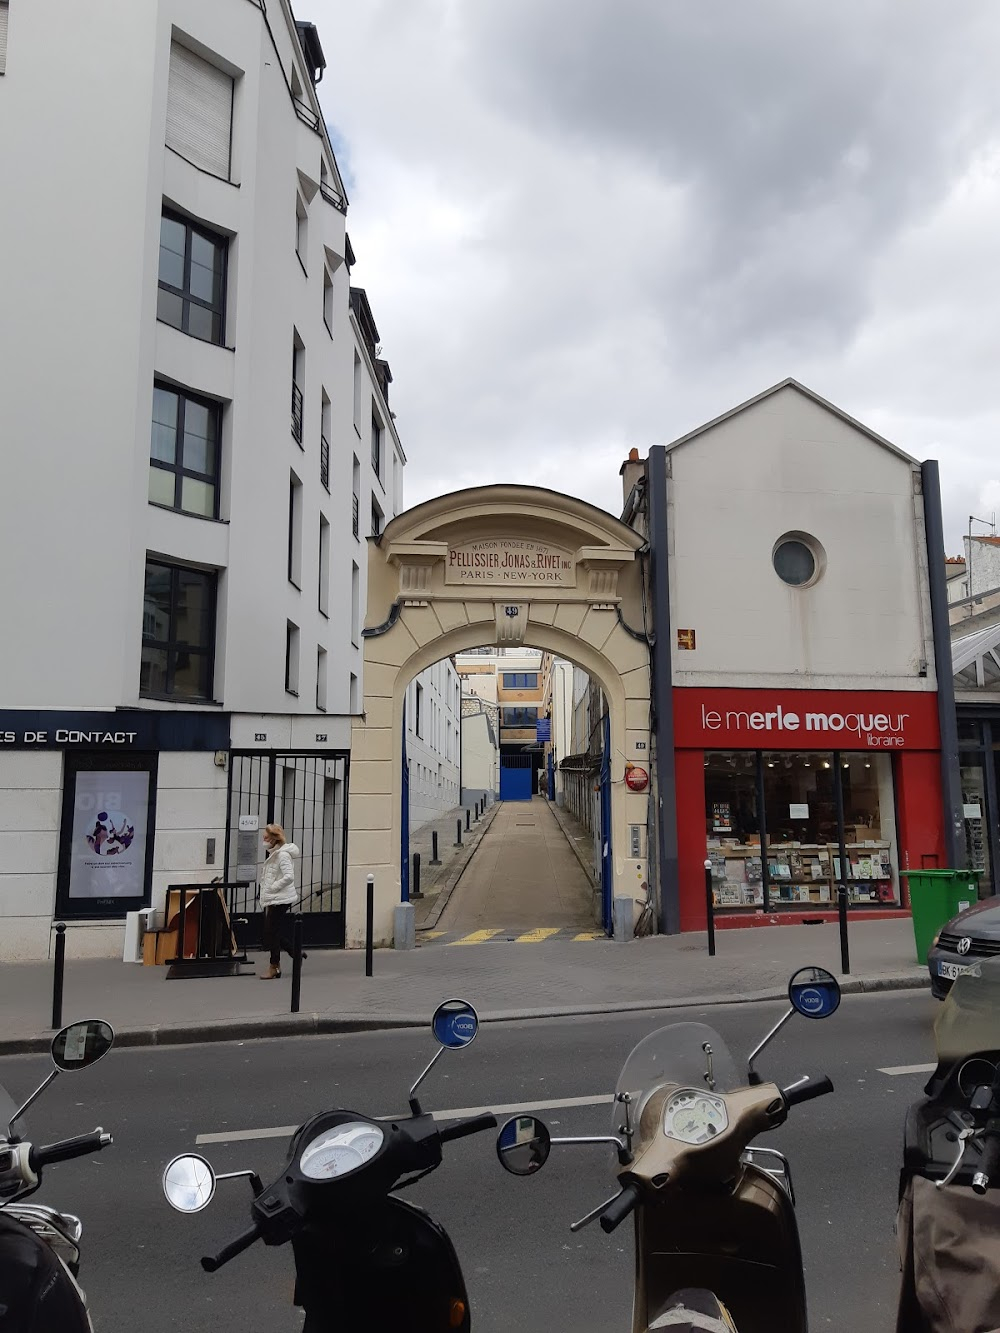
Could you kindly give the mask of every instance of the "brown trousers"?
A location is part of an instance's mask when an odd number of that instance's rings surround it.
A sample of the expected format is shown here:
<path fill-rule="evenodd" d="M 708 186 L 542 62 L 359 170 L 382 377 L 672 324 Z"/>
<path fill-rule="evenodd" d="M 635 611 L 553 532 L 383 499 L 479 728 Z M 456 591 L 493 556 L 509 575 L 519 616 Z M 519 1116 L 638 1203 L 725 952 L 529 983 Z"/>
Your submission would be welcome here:
<path fill-rule="evenodd" d="M 951 1185 L 937 1191 L 933 1182 L 917 1176 L 910 1183 L 898 1209 L 897 1228 L 902 1278 L 896 1333 L 1000 1333 L 1000 1189 L 978 1197 L 970 1187 Z"/>

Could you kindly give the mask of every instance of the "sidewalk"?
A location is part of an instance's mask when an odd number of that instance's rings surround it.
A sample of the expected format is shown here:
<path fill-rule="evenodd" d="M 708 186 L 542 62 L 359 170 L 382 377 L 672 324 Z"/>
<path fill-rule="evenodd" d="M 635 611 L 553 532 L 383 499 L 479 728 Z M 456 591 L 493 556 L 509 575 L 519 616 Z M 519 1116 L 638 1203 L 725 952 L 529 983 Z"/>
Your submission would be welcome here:
<path fill-rule="evenodd" d="M 473 948 L 441 943 L 404 952 L 376 951 L 373 978 L 364 977 L 364 952 L 312 951 L 304 967 L 300 1015 L 289 1014 L 290 976 L 264 984 L 253 976 L 167 981 L 164 969 L 104 960 L 69 961 L 65 977 L 64 1021 L 103 1016 L 118 1029 L 120 1045 L 137 1046 L 424 1025 L 441 999 L 458 995 L 473 1001 L 484 1020 L 521 1019 L 742 1001 L 784 996 L 790 974 L 805 963 L 823 965 L 840 977 L 839 937 L 836 925 L 786 926 L 719 933 L 717 957 L 708 957 L 705 934 L 647 938 L 628 942 L 553 940 L 531 946 L 499 939 Z M 910 921 L 859 921 L 850 931 L 852 977 L 841 978 L 845 991 L 922 988 L 928 985 L 927 968 L 916 965 Z M 47 963 L 12 963 L 0 968 L 0 1055 L 45 1048 L 50 1039 L 52 965 Z"/>
<path fill-rule="evenodd" d="M 463 875 L 500 808 L 498 803 L 485 810 L 478 823 L 472 812 L 466 832 L 466 807 L 455 807 L 444 815 L 422 826 L 410 835 L 411 871 L 411 896 L 414 888 L 412 866 L 412 853 L 419 853 L 421 858 L 421 899 L 413 899 L 415 911 L 415 925 L 418 932 L 430 930 L 436 925 L 454 889 Z M 438 866 L 433 865 L 433 832 L 438 833 Z M 460 821 L 462 830 L 462 844 L 456 845 L 457 825 Z"/>

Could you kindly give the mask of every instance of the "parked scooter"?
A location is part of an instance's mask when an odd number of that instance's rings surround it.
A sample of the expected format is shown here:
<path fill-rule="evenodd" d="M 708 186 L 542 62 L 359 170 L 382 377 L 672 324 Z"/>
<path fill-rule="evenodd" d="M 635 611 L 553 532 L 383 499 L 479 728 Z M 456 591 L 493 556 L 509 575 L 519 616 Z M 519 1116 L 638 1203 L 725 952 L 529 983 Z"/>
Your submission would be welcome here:
<path fill-rule="evenodd" d="M 973 961 L 955 981 L 935 1024 L 937 1068 L 925 1088 L 925 1096 L 910 1107 L 906 1121 L 897 1226 L 902 1274 L 896 1333 L 994 1333 L 1000 1326 L 1000 957 Z"/>
<path fill-rule="evenodd" d="M 44 1146 L 36 1146 L 14 1134 L 15 1124 L 61 1072 L 77 1072 L 95 1063 L 109 1051 L 115 1038 L 112 1027 L 100 1019 L 71 1024 L 56 1035 L 50 1047 L 54 1068 L 19 1109 L 0 1086 L 0 1124 L 7 1124 L 6 1136 L 0 1139 L 0 1324 L 11 1333 L 26 1329 L 47 1333 L 92 1333 L 85 1295 L 77 1283 L 82 1225 L 78 1217 L 48 1207 L 23 1202 L 40 1187 L 45 1166 L 94 1153 L 112 1144 L 112 1136 L 99 1127 L 90 1133 Z"/>
<path fill-rule="evenodd" d="M 218 1180 L 247 1176 L 252 1189 L 251 1226 L 213 1256 L 201 1258 L 202 1268 L 212 1273 L 259 1240 L 272 1247 L 291 1242 L 296 1267 L 295 1304 L 305 1309 L 304 1333 L 319 1333 L 333 1327 L 382 1333 L 405 1328 L 408 1333 L 466 1333 L 471 1327 L 469 1304 L 459 1260 L 446 1231 L 425 1212 L 395 1194 L 441 1165 L 443 1144 L 497 1126 L 496 1117 L 488 1112 L 438 1128 L 432 1114 L 423 1112 L 415 1093 L 443 1052 L 468 1046 L 478 1033 L 478 1016 L 470 1003 L 454 998 L 437 1007 L 430 1026 L 440 1047 L 409 1091 L 410 1116 L 384 1120 L 346 1109 L 327 1110 L 307 1120 L 291 1138 L 286 1165 L 266 1188 L 254 1171 L 217 1174 L 203 1157 L 185 1154 L 167 1164 L 162 1185 L 168 1202 L 180 1212 L 198 1212 L 210 1203 Z"/>
<path fill-rule="evenodd" d="M 834 1090 L 829 1077 L 804 1077 L 785 1089 L 762 1081 L 753 1062 L 795 1013 L 814 1019 L 829 1017 L 840 1005 L 840 987 L 826 970 L 809 966 L 794 973 L 788 987 L 790 1008 L 750 1055 L 744 1084 L 722 1039 L 707 1025 L 685 1022 L 663 1027 L 638 1043 L 623 1067 L 614 1098 L 615 1134 L 553 1139 L 543 1121 L 527 1115 L 506 1121 L 497 1138 L 497 1154 L 506 1171 L 524 1177 L 544 1166 L 552 1145 L 610 1143 L 618 1153 L 620 1191 L 571 1226 L 574 1232 L 596 1219 L 607 1234 L 635 1213 L 636 1270 L 632 1328 L 635 1333 L 667 1328 L 672 1332 L 807 1333 L 806 1298 L 790 1168 L 786 1158 L 775 1150 L 749 1146 L 759 1133 L 783 1124 L 791 1107 Z"/>

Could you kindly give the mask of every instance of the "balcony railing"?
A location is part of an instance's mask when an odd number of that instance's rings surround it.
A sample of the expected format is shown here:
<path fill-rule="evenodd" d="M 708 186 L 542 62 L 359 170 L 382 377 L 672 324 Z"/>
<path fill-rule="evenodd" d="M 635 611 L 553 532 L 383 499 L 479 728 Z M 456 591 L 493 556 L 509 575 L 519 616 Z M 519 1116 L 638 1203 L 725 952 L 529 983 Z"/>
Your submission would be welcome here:
<path fill-rule="evenodd" d="M 321 483 L 329 493 L 330 489 L 329 478 L 330 446 L 326 437 L 321 435 L 320 470 Z"/>
<path fill-rule="evenodd" d="M 291 428 L 293 438 L 301 445 L 303 437 L 303 393 L 298 384 L 293 381 L 291 405 Z"/>
<path fill-rule="evenodd" d="M 353 496 L 353 515 L 352 519 L 353 533 L 355 537 L 359 537 L 359 498 L 356 492 Z"/>

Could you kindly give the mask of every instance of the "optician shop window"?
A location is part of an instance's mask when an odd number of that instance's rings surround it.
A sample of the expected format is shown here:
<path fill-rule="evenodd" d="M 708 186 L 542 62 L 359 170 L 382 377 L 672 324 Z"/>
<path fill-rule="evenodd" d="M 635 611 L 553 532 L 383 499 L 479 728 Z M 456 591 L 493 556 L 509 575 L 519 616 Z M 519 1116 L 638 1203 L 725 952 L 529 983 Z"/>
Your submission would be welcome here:
<path fill-rule="evenodd" d="M 839 884 L 846 884 L 850 903 L 861 906 L 900 901 L 891 756 L 862 752 L 706 752 L 705 767 L 707 845 L 717 905 L 722 908 L 795 907 L 836 903 Z M 841 838 L 846 856 L 846 867 L 841 867 Z"/>

